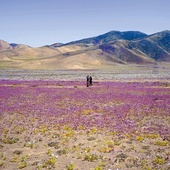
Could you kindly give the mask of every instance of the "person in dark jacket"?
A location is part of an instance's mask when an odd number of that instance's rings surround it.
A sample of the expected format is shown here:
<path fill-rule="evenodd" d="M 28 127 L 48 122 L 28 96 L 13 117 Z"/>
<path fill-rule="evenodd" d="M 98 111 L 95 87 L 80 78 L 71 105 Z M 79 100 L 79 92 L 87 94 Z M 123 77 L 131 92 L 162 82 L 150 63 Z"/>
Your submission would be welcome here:
<path fill-rule="evenodd" d="M 88 88 L 89 86 L 89 82 L 90 78 L 89 75 L 85 78 L 87 79 L 86 84 Z"/>
<path fill-rule="evenodd" d="M 89 79 L 90 85 L 92 85 L 92 76 L 90 76 Z"/>

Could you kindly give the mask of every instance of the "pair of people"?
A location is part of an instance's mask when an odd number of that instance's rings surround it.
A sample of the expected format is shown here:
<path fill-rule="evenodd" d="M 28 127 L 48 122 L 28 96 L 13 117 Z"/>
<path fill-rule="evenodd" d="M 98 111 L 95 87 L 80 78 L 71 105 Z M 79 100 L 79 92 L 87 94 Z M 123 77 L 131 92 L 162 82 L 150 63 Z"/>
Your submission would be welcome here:
<path fill-rule="evenodd" d="M 88 88 L 90 84 L 91 86 L 92 84 L 92 76 L 89 76 L 89 74 L 86 78 L 87 80 L 87 84 L 86 82 L 87 86 Z"/>

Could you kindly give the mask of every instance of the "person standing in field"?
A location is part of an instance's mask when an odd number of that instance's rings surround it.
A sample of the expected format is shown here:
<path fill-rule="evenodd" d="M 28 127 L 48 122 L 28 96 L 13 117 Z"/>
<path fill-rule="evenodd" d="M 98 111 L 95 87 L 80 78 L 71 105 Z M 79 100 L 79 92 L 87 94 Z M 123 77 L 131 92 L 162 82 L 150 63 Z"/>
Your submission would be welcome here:
<path fill-rule="evenodd" d="M 90 76 L 89 79 L 90 85 L 92 85 L 92 76 Z"/>
<path fill-rule="evenodd" d="M 86 80 L 87 78 L 86 83 L 87 87 L 89 87 L 89 78 L 90 80 L 89 75 L 87 75 Z"/>

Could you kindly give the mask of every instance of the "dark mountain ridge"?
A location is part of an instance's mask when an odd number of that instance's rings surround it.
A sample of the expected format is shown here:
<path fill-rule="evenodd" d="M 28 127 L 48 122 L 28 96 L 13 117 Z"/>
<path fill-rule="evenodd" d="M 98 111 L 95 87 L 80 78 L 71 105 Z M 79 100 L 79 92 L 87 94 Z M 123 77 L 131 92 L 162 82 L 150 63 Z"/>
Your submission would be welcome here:
<path fill-rule="evenodd" d="M 127 62 L 137 62 L 137 58 L 135 57 L 138 57 L 142 55 L 145 57 L 144 60 L 148 59 L 148 61 L 153 62 L 153 60 L 158 61 L 170 61 L 170 31 L 167 30 L 160 32 L 150 35 L 137 31 L 125 31 L 127 32 L 112 31 L 105 34 L 99 36 L 81 40 L 72 42 L 65 45 L 76 44 L 92 44 L 96 46 L 98 45 L 101 50 L 109 54 L 109 55 L 116 56 L 120 59 Z M 129 55 L 129 57 L 127 57 L 127 52 Z M 140 63 L 141 61 L 141 56 L 140 58 Z"/>
<path fill-rule="evenodd" d="M 128 31 L 124 32 L 116 31 L 111 31 L 109 32 L 95 37 L 89 38 L 88 38 L 76 41 L 70 42 L 66 44 L 63 45 L 78 44 L 82 43 L 87 44 L 92 44 L 96 45 L 98 44 L 107 43 L 111 41 L 114 41 L 122 39 L 123 40 L 133 40 L 141 38 L 143 38 L 147 37 L 147 34 L 137 31 Z"/>

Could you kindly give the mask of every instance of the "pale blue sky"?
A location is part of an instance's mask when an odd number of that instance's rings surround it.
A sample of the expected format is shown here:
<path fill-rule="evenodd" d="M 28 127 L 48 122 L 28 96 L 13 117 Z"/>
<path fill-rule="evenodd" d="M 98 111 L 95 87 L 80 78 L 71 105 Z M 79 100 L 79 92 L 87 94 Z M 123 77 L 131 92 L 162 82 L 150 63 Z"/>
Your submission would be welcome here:
<path fill-rule="evenodd" d="M 113 30 L 124 31 L 139 31 L 150 34 L 165 30 L 170 30 L 170 0 L 0 0 L 0 39 L 12 43 L 26 44 L 35 47 L 52 44 L 57 42 L 66 43 L 72 41 L 99 35 Z"/>

